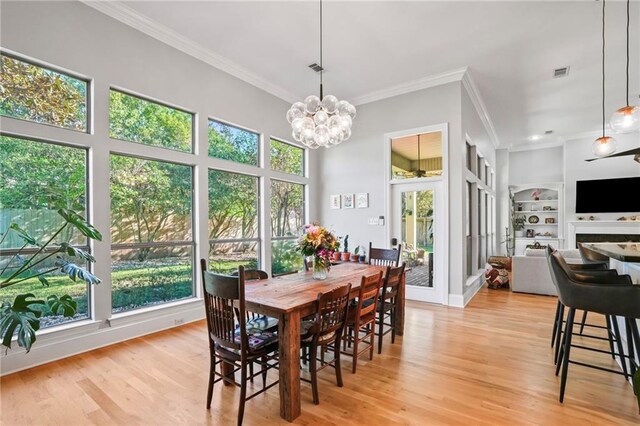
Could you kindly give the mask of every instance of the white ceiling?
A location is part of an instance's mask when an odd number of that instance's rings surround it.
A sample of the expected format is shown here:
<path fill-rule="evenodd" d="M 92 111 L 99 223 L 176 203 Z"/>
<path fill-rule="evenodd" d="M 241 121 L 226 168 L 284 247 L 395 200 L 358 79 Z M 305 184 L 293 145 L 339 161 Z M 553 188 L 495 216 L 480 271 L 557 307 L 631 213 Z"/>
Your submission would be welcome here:
<path fill-rule="evenodd" d="M 440 2 L 358 1 L 344 2 L 324 0 L 324 43 L 325 93 L 355 102 L 389 88 L 467 67 L 481 96 L 502 147 L 524 144 L 548 144 L 580 133 L 594 131 L 600 126 L 601 78 L 601 3 L 593 1 L 506 1 Z M 109 5 L 118 11 L 111 14 L 130 24 L 141 21 L 156 34 L 169 35 L 193 46 L 193 50 L 213 57 L 223 68 L 288 100 L 318 92 L 318 76 L 306 66 L 319 60 L 318 1 L 232 1 L 128 1 Z M 625 2 L 611 0 L 607 5 L 607 116 L 624 103 Z M 634 0 L 632 4 L 631 47 L 631 83 L 632 103 L 638 104 L 640 72 L 640 1 Z M 552 69 L 570 65 L 569 77 L 552 79 Z M 553 136 L 531 142 L 526 138 L 553 129 Z"/>

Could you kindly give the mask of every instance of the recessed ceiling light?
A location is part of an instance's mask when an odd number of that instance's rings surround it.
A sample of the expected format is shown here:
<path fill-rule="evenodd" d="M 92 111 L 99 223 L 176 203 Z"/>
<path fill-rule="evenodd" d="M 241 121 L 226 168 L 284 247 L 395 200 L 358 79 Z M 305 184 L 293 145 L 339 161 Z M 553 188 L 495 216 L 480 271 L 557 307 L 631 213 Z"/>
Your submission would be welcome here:
<path fill-rule="evenodd" d="M 541 139 L 541 136 L 537 134 L 531 136 L 530 135 L 529 140 L 533 141 L 537 141 L 537 140 Z"/>

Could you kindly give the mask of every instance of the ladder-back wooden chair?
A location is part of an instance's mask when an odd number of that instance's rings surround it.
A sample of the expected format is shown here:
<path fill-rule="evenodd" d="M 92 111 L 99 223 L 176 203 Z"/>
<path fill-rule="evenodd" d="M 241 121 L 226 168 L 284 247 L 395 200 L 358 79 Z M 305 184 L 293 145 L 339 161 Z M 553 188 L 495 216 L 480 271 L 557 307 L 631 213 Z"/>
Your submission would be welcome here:
<path fill-rule="evenodd" d="M 268 369 L 277 368 L 277 354 L 278 346 L 277 333 L 264 330 L 248 332 L 247 325 L 245 303 L 245 279 L 244 268 L 240 265 L 237 277 L 207 272 L 206 267 L 206 261 L 201 258 L 201 266 L 210 353 L 210 366 L 207 399 L 207 409 L 210 409 L 214 384 L 221 380 L 234 384 L 240 387 L 241 392 L 240 396 L 237 425 L 241 425 L 243 419 L 245 402 L 275 385 L 279 382 L 275 381 L 267 386 L 266 381 Z M 260 364 L 263 388 L 247 397 L 247 380 L 253 379 L 252 375 L 248 374 L 248 366 L 254 362 Z M 234 366 L 232 372 L 218 373 L 215 366 L 224 363 Z M 237 370 L 241 372 L 240 384 L 235 381 L 234 374 Z"/>
<path fill-rule="evenodd" d="M 376 248 L 372 247 L 372 243 L 370 241 L 369 248 L 369 259 L 368 263 L 371 265 L 388 266 L 396 267 L 399 265 L 401 254 L 401 244 L 398 245 L 397 249 L 388 249 Z"/>
<path fill-rule="evenodd" d="M 346 286 L 340 287 L 326 293 L 320 293 L 315 303 L 315 315 L 313 320 L 302 321 L 301 328 L 301 344 L 303 351 L 303 361 L 309 362 L 311 379 L 301 379 L 312 384 L 313 404 L 319 404 L 317 372 L 330 365 L 335 368 L 337 385 L 343 387 L 340 359 L 340 345 L 348 312 L 351 283 Z M 334 360 L 324 362 L 324 353 L 329 345 L 333 345 L 334 353 Z M 318 366 L 318 347 L 323 355 Z"/>

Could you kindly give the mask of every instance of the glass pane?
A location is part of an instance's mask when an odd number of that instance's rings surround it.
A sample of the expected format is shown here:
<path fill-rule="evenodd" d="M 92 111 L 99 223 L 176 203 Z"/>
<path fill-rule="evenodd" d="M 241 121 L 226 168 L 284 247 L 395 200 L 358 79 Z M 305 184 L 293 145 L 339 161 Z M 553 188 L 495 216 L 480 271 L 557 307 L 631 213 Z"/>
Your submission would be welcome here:
<path fill-rule="evenodd" d="M 114 90 L 110 90 L 109 120 L 110 130 L 109 137 L 116 139 L 167 148 L 188 152 L 192 152 L 192 125 L 193 115 L 189 113 Z"/>
<path fill-rule="evenodd" d="M 433 287 L 433 259 L 434 207 L 434 193 L 431 189 L 424 191 L 408 191 L 401 194 L 402 221 L 401 226 L 402 230 L 403 248 L 402 258 L 411 269 L 406 276 L 406 285 Z"/>
<path fill-rule="evenodd" d="M 244 242 L 222 243 L 211 243 L 210 248 L 209 269 L 215 272 L 227 274 L 237 271 L 238 267 L 242 265 L 247 269 L 259 269 L 258 242 L 254 241 L 246 241 Z"/>
<path fill-rule="evenodd" d="M 81 131 L 87 131 L 87 82 L 35 65 L 6 56 L 1 54 L 0 91 L 0 115 Z"/>
<path fill-rule="evenodd" d="M 304 175 L 304 150 L 295 146 L 275 140 L 271 139 L 271 169 L 298 175 Z"/>
<path fill-rule="evenodd" d="M 112 270 L 111 274 L 112 286 L 112 311 L 116 313 L 186 298 L 193 296 L 192 251 L 191 246 L 182 247 L 142 248 L 119 250 L 112 250 Z"/>
<path fill-rule="evenodd" d="M 46 305 L 38 305 L 37 308 L 43 311 L 40 324 L 43 328 L 77 320 L 89 318 L 88 301 L 88 284 L 80 280 L 75 282 L 66 275 L 58 271 L 54 271 L 46 275 L 49 286 L 45 286 L 36 278 L 29 279 L 17 284 L 3 288 L 0 294 L 0 304 L 6 301 L 13 302 L 16 296 L 20 294 L 33 293 L 35 299 L 45 300 L 49 295 L 55 295 L 59 297 L 68 294 L 77 302 L 77 310 L 74 316 L 66 318 L 61 315 L 53 315 Z M 0 277 L 5 278 L 14 272 L 19 265 L 13 256 L 0 256 L 0 270 L 7 268 Z M 40 264 L 35 268 L 37 273 L 46 271 L 55 267 L 55 256 Z M 88 264 L 80 264 L 80 266 L 87 268 Z"/>
<path fill-rule="evenodd" d="M 215 170 L 209 170 L 209 239 L 249 239 L 258 237 L 258 177 L 251 176 Z"/>
<path fill-rule="evenodd" d="M 56 211 L 61 208 L 70 209 L 84 217 L 86 201 L 86 150 L 23 139 L 0 136 L 0 232 L 4 232 L 12 223 L 16 223 L 41 243 L 45 242 L 66 222 Z M 66 227 L 56 240 L 77 245 L 87 245 L 87 239 L 72 227 Z M 10 233 L 2 244 L 2 248 L 20 248 L 24 241 L 14 233 Z"/>
<path fill-rule="evenodd" d="M 394 139 L 391 142 L 391 171 L 393 179 L 403 179 L 421 177 L 430 177 L 442 175 L 443 170 L 442 155 L 442 132 L 433 132 L 424 134 L 408 136 Z"/>
<path fill-rule="evenodd" d="M 259 135 L 255 133 L 213 120 L 209 120 L 208 141 L 208 156 L 241 163 L 254 165 L 258 165 L 258 155 Z"/>
<path fill-rule="evenodd" d="M 304 223 L 304 185 L 281 181 L 272 180 L 271 185 L 271 214 L 272 236 L 297 236 L 301 234 L 302 227 Z"/>
<path fill-rule="evenodd" d="M 188 166 L 116 155 L 111 155 L 110 160 L 111 172 L 110 176 L 111 210 L 112 223 L 111 230 L 112 243 L 141 243 L 178 240 L 191 240 L 192 180 L 192 168 Z"/>
<path fill-rule="evenodd" d="M 296 242 L 295 238 L 290 240 L 282 240 L 272 241 L 271 245 L 272 251 L 272 275 L 279 275 L 303 270 L 303 260 L 301 254 L 295 251 Z"/>

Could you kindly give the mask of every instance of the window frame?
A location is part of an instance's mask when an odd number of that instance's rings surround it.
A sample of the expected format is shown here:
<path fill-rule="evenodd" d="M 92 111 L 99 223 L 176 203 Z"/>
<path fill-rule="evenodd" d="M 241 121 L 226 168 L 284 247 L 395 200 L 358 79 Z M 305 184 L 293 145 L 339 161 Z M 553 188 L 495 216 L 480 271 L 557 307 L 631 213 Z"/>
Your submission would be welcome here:
<path fill-rule="evenodd" d="M 196 224 L 197 216 L 195 195 L 196 181 L 196 175 L 197 171 L 194 165 L 178 161 L 162 159 L 158 157 L 141 156 L 136 154 L 111 150 L 108 152 L 109 176 L 111 172 L 110 164 L 111 157 L 115 155 L 148 161 L 162 162 L 181 166 L 185 167 L 189 167 L 191 176 L 190 183 L 191 210 L 190 215 L 191 240 L 176 240 L 141 243 L 110 243 L 109 248 L 110 253 L 116 250 L 126 250 L 140 248 L 188 247 L 191 249 L 191 274 L 192 286 L 191 296 L 138 307 L 117 312 L 113 312 L 113 300 L 111 300 L 111 317 L 116 318 L 133 314 L 148 309 L 154 309 L 164 307 L 198 298 L 200 298 L 197 287 L 198 279 L 197 245 L 196 232 L 197 227 Z M 110 217 L 112 215 L 111 202 L 111 187 L 109 182 L 108 188 L 110 201 L 109 206 Z M 113 282 L 110 274 L 111 294 L 113 296 Z M 113 267 L 113 259 L 110 257 L 110 267 Z M 111 223 L 109 226 L 109 235 L 111 232 Z"/>
<path fill-rule="evenodd" d="M 89 147 L 77 145 L 56 140 L 37 137 L 32 137 L 0 130 L 0 136 L 63 147 L 76 149 L 84 151 L 84 160 L 85 174 L 84 178 L 85 192 L 85 210 L 84 217 L 88 220 L 92 215 L 92 205 L 91 201 L 92 197 L 90 182 L 90 157 L 91 153 Z M 85 321 L 93 319 L 93 301 L 94 297 L 93 284 L 85 283 L 86 288 L 87 306 L 87 310 L 86 317 L 64 321 L 60 323 L 49 326 L 45 326 L 40 329 L 42 331 L 56 330 L 60 327 L 67 327 L 71 325 L 80 325 Z M 72 247 L 82 249 L 93 255 L 95 254 L 94 241 L 86 236 L 84 245 L 72 245 Z M 0 255 L 11 255 L 17 253 L 18 248 L 11 247 L 7 249 L 0 249 Z M 29 255 L 37 252 L 38 248 L 26 248 L 21 251 Z M 86 262 L 86 268 L 89 272 L 94 273 L 94 263 Z M 50 246 L 44 252 L 52 252 L 60 246 Z M 39 123 L 27 120 L 20 120 L 38 125 Z M 57 126 L 50 126 L 52 127 L 61 128 Z"/>
<path fill-rule="evenodd" d="M 207 192 L 211 183 L 209 177 L 209 172 L 212 171 L 239 175 L 254 178 L 256 179 L 256 223 L 257 221 L 256 237 L 248 239 L 207 239 L 208 255 L 208 261 L 211 262 L 211 247 L 215 244 L 253 242 L 257 243 L 256 253 L 257 257 L 257 265 L 258 269 L 263 268 L 264 254 L 262 234 L 263 229 L 261 209 L 262 204 L 261 183 L 261 176 L 254 175 L 235 171 L 231 171 L 223 169 L 208 167 L 207 170 Z M 206 222 L 207 235 L 209 235 L 209 207 L 207 204 L 207 224 Z"/>
<path fill-rule="evenodd" d="M 195 154 L 195 148 L 197 141 L 197 129 L 198 113 L 172 103 L 165 102 L 149 96 L 141 94 L 137 92 L 110 84 L 108 93 L 109 104 L 107 110 L 107 135 L 109 140 L 114 141 L 118 141 L 126 143 L 131 143 L 148 147 L 163 149 L 172 152 L 178 152 L 184 154 Z M 191 128 L 190 149 L 186 151 L 175 148 L 158 145 L 153 145 L 142 142 L 133 141 L 114 137 L 111 136 L 111 122 L 110 100 L 112 91 L 116 92 L 141 100 L 185 113 L 191 115 Z"/>
<path fill-rule="evenodd" d="M 273 243 L 280 241 L 296 241 L 300 236 L 274 236 L 271 224 L 272 222 L 272 206 L 271 202 L 273 198 L 271 195 L 269 206 L 270 231 L 271 231 L 268 244 L 271 246 L 270 251 L 270 274 L 275 277 L 294 273 L 298 271 L 290 271 L 282 273 L 273 274 Z M 271 189 L 274 181 L 287 183 L 288 184 L 298 185 L 302 187 L 302 218 L 303 226 L 308 220 L 308 200 L 309 196 L 308 191 L 308 184 L 274 177 L 269 178 L 269 192 L 272 193 Z M 298 175 L 290 175 L 294 177 Z M 302 255 L 300 255 L 300 256 L 302 260 Z"/>
<path fill-rule="evenodd" d="M 263 153 L 268 150 L 263 149 L 265 137 L 266 135 L 248 127 L 239 125 L 227 120 L 222 119 L 209 115 L 207 118 L 206 153 L 206 157 L 209 159 L 223 161 L 234 165 L 239 164 L 243 166 L 255 167 L 259 169 L 267 169 L 266 164 L 267 159 L 263 158 Z M 227 126 L 243 131 L 257 135 L 256 148 L 256 164 L 243 163 L 209 155 L 209 146 L 208 131 L 211 122 L 215 122 Z"/>
<path fill-rule="evenodd" d="M 307 163 L 308 163 L 307 154 L 308 150 L 296 144 L 271 136 L 269 139 L 269 169 L 274 172 L 303 178 L 307 177 L 308 172 Z M 302 172 L 299 174 L 291 173 L 276 169 L 273 168 L 271 153 L 271 142 L 273 141 L 284 144 L 300 150 L 302 151 L 302 162 L 301 166 Z"/>
<path fill-rule="evenodd" d="M 4 119 L 16 120 L 41 126 L 51 127 L 57 129 L 72 131 L 81 134 L 93 134 L 93 112 L 94 106 L 93 102 L 94 94 L 94 83 L 93 79 L 87 76 L 50 63 L 33 58 L 29 56 L 18 53 L 6 48 L 0 47 L 0 56 L 6 56 L 12 59 L 19 61 L 63 75 L 86 83 L 86 93 L 85 97 L 86 103 L 85 116 L 86 128 L 82 130 L 65 127 L 47 123 L 42 123 L 35 121 L 17 117 L 12 117 L 4 115 L 0 115 Z"/>

